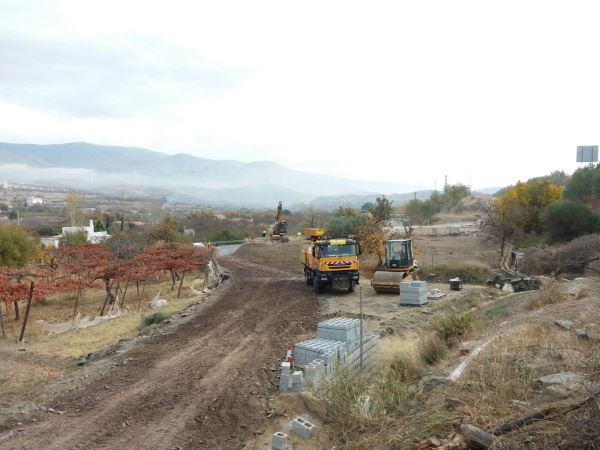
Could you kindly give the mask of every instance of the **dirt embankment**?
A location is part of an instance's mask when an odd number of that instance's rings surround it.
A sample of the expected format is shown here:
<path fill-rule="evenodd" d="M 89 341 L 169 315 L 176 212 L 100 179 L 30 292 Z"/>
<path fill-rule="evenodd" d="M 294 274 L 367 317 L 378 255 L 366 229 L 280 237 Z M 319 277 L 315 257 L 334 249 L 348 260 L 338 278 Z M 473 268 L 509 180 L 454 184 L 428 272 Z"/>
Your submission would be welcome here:
<path fill-rule="evenodd" d="M 87 385 L 59 397 L 49 406 L 65 414 L 43 413 L 32 424 L 18 427 L 0 437 L 0 448 L 203 448 L 218 449 L 239 448 L 252 435 L 260 432 L 266 425 L 269 398 L 277 391 L 273 371 L 288 342 L 295 342 L 309 336 L 316 327 L 318 306 L 316 296 L 304 286 L 296 268 L 284 259 L 277 261 L 278 256 L 296 252 L 289 248 L 285 252 L 275 246 L 266 265 L 238 257 L 224 257 L 221 263 L 232 271 L 232 278 L 214 294 L 198 314 L 171 332 L 154 336 L 146 342 L 114 358 L 112 369 Z"/>

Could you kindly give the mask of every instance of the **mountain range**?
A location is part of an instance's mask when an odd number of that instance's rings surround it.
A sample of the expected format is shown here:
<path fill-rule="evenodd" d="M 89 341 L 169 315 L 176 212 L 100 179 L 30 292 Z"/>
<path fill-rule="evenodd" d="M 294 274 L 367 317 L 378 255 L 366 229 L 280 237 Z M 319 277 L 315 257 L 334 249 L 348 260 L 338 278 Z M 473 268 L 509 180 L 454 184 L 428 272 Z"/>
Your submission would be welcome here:
<path fill-rule="evenodd" d="M 158 189 L 172 202 L 184 202 L 223 207 L 272 207 L 276 201 L 283 200 L 285 205 L 313 204 L 318 208 L 327 208 L 370 201 L 380 194 L 392 195 L 423 190 L 423 187 L 410 184 L 348 179 L 340 177 L 295 170 L 274 162 L 264 161 L 246 163 L 232 160 L 216 160 L 198 157 L 183 153 L 172 155 L 141 148 L 97 145 L 84 142 L 44 145 L 8 143 L 0 142 L 0 177 L 17 182 L 30 182 L 59 185 L 110 193 L 127 187 L 150 195 Z"/>

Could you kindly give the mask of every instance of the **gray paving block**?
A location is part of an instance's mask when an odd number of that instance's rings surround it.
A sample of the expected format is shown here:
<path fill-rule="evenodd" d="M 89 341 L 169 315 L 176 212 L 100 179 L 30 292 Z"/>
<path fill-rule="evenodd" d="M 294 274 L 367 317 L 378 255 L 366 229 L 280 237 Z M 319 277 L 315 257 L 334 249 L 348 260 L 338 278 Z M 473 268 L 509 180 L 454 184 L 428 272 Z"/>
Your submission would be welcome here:
<path fill-rule="evenodd" d="M 294 371 L 292 375 L 292 391 L 295 392 L 299 392 L 303 390 L 304 386 L 304 376 L 302 371 Z"/>
<path fill-rule="evenodd" d="M 360 338 L 360 320 L 358 319 L 340 317 L 336 317 L 319 323 L 317 329 L 317 338 L 321 339 L 342 341 L 350 345 L 354 345 Z"/>
<path fill-rule="evenodd" d="M 416 299 L 402 299 L 401 297 L 400 305 L 407 306 L 420 306 L 425 304 L 429 302 L 427 299 L 422 300 Z"/>
<path fill-rule="evenodd" d="M 279 384 L 279 388 L 280 392 L 286 392 L 290 390 L 290 380 L 288 376 L 281 376 L 280 379 Z"/>
<path fill-rule="evenodd" d="M 315 425 L 310 422 L 303 417 L 297 416 L 299 417 L 294 418 L 292 422 L 292 430 L 298 435 L 304 438 L 310 438 L 315 430 L 316 429 Z"/>
<path fill-rule="evenodd" d="M 271 450 L 287 450 L 288 448 L 288 435 L 284 433 L 281 432 L 277 432 L 272 435 L 271 446 Z"/>
<path fill-rule="evenodd" d="M 346 343 L 342 341 L 319 339 L 314 339 L 305 341 L 296 344 L 293 351 L 293 356 L 296 366 L 304 368 L 306 364 L 311 362 L 316 359 L 326 359 L 325 355 L 333 354 L 335 355 L 337 351 L 336 349 L 340 347 L 346 347 Z"/>

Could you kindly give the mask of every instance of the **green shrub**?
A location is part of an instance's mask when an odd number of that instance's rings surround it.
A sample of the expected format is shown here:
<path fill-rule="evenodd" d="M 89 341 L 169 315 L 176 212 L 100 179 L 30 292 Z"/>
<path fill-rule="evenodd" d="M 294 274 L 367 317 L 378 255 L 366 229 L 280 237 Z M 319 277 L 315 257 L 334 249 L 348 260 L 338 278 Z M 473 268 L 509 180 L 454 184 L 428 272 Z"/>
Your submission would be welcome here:
<path fill-rule="evenodd" d="M 224 241 L 231 241 L 244 240 L 247 236 L 245 232 L 240 231 L 236 230 L 224 229 L 220 230 L 212 233 L 209 237 L 209 241 L 215 242 Z"/>
<path fill-rule="evenodd" d="M 84 231 L 77 231 L 79 232 L 69 233 L 60 238 L 60 244 L 66 247 L 83 245 L 88 243 L 88 234 Z"/>
<path fill-rule="evenodd" d="M 444 357 L 448 350 L 448 345 L 436 334 L 434 334 L 429 336 L 421 342 L 419 352 L 420 350 L 420 355 L 423 361 L 428 364 L 434 364 Z"/>
<path fill-rule="evenodd" d="M 150 326 L 150 325 L 160 323 L 168 319 L 169 319 L 170 315 L 167 314 L 162 312 L 156 312 L 150 315 L 149 315 L 142 318 L 142 328 L 144 328 Z"/>
<path fill-rule="evenodd" d="M 336 216 L 332 218 L 327 227 L 328 232 L 330 236 L 338 237 L 342 237 L 350 235 L 357 235 L 366 222 L 366 216 L 357 214 L 353 216 Z"/>
<path fill-rule="evenodd" d="M 445 281 L 447 281 L 452 278 L 459 277 L 463 282 L 472 283 L 484 283 L 490 274 L 490 270 L 489 266 L 483 263 L 475 261 L 453 261 L 445 263 L 439 264 L 435 266 L 434 272 Z"/>
<path fill-rule="evenodd" d="M 548 233 L 550 240 L 554 242 L 561 241 L 569 241 L 579 236 L 590 233 L 597 232 L 600 228 L 600 216 L 584 204 L 566 201 L 556 204 L 549 205 L 545 210 L 542 216 L 542 222 L 544 231 Z"/>
<path fill-rule="evenodd" d="M 434 329 L 438 337 L 450 348 L 466 338 L 475 329 L 478 319 L 472 312 L 468 311 L 466 312 L 453 314 L 440 319 L 434 324 Z"/>
<path fill-rule="evenodd" d="M 486 321 L 492 321 L 496 319 L 506 317 L 508 314 L 509 307 L 513 304 L 509 299 L 508 301 L 500 302 L 492 306 L 485 310 L 483 317 Z"/>

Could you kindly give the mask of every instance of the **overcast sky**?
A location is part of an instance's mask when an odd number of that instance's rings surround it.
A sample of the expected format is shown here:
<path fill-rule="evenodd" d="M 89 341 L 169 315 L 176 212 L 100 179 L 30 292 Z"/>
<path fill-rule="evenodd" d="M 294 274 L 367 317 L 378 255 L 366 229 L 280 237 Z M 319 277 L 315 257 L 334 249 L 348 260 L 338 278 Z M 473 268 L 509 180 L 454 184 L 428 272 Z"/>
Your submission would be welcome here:
<path fill-rule="evenodd" d="M 442 185 L 445 174 L 451 182 L 471 183 L 476 188 L 504 185 L 559 169 L 574 171 L 576 145 L 600 144 L 600 4 L 596 1 L 359 1 L 168 1 L 44 1 L 0 0 L 0 141 L 42 143 L 82 142 L 144 147 L 169 153 L 183 152 L 214 159 L 273 160 L 294 168 L 358 178 L 395 181 L 427 186 Z"/>

